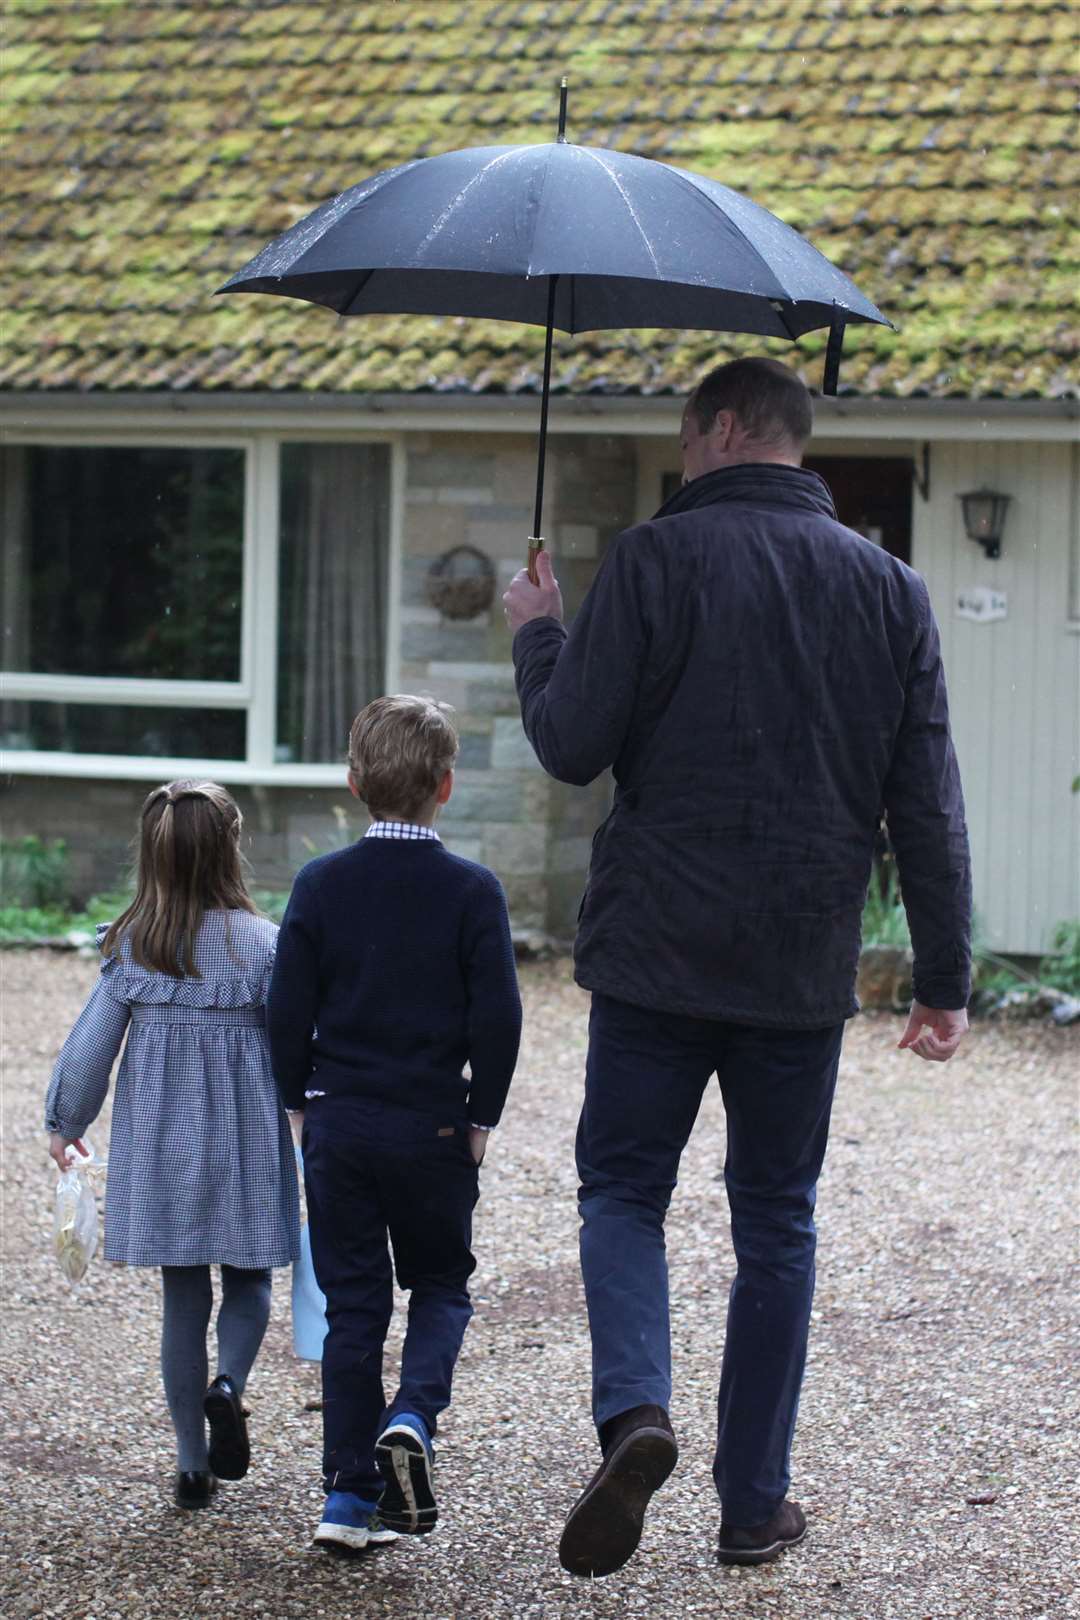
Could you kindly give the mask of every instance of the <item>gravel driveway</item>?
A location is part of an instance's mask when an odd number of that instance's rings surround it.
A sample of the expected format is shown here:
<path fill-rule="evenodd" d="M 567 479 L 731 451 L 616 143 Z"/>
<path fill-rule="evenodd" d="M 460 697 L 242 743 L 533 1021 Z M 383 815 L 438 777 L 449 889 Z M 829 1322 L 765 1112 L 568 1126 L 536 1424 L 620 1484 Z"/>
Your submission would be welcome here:
<path fill-rule="evenodd" d="M 4 1536 L 0 1602 L 7 1620 L 232 1617 L 443 1620 L 730 1616 L 735 1620 L 991 1620 L 1061 1620 L 1070 1610 L 1075 1552 L 1077 1422 L 1068 1369 L 1074 1354 L 1077 1032 L 1019 1025 L 978 1028 L 961 1056 L 943 1069 L 894 1052 L 900 1020 L 863 1017 L 850 1026 L 819 1207 L 819 1282 L 793 1483 L 812 1525 L 804 1548 L 761 1570 L 720 1570 L 711 1556 L 719 1516 L 709 1474 L 714 1393 L 731 1261 L 722 1181 L 723 1119 L 718 1094 L 707 1097 L 669 1218 L 679 1468 L 652 1508 L 639 1554 L 622 1573 L 587 1585 L 562 1573 L 554 1555 L 563 1516 L 595 1463 L 588 1413 L 588 1346 L 577 1266 L 572 1146 L 585 1046 L 586 1001 L 561 961 L 525 969 L 526 1043 L 504 1126 L 493 1140 L 478 1214 L 476 1304 L 438 1457 L 443 1520 L 436 1535 L 342 1565 L 309 1547 L 319 1508 L 317 1370 L 291 1356 L 287 1274 L 279 1272 L 272 1326 L 249 1388 L 255 1461 L 247 1481 L 223 1487 L 211 1511 L 181 1514 L 171 1506 L 171 1436 L 157 1375 L 158 1274 L 100 1263 L 78 1293 L 70 1294 L 49 1251 L 53 1176 L 37 1129 L 50 1062 L 95 975 L 93 962 L 37 952 L 0 957 L 4 986 Z M 104 1151 L 103 1123 L 90 1136 Z"/>

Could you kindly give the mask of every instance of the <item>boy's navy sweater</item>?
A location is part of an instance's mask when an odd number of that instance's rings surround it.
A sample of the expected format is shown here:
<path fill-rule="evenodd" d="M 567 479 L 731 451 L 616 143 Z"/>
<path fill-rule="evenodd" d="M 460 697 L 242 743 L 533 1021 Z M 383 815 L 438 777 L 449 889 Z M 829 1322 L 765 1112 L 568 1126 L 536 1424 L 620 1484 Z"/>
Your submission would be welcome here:
<path fill-rule="evenodd" d="M 380 1098 L 439 1115 L 447 1123 L 497 1124 L 516 1063 L 521 1028 L 521 1008 L 505 898 L 497 877 L 484 867 L 452 854 L 437 840 L 363 838 L 349 848 L 314 860 L 298 873 L 280 932 L 267 1006 L 267 1024 L 275 1076 L 287 1108 L 303 1109 L 308 1090 L 334 1097 Z M 462 1075 L 468 1062 L 472 1081 Z"/>

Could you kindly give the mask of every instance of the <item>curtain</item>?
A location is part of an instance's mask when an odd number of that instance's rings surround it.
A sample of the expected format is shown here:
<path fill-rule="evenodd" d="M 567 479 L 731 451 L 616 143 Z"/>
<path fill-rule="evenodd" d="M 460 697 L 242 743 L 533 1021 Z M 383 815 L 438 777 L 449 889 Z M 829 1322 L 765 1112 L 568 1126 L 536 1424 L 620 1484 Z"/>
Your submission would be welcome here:
<path fill-rule="evenodd" d="M 24 672 L 30 669 L 29 506 L 26 450 L 21 446 L 7 446 L 0 449 L 0 616 L 0 670 Z M 0 703 L 0 747 L 24 746 L 29 719 L 27 703 L 3 699 Z"/>
<path fill-rule="evenodd" d="M 283 444 L 278 733 L 279 758 L 314 762 L 333 762 L 344 758 L 349 727 L 356 712 L 382 691 L 384 681 L 389 537 L 389 451 L 387 446 L 336 444 Z"/>

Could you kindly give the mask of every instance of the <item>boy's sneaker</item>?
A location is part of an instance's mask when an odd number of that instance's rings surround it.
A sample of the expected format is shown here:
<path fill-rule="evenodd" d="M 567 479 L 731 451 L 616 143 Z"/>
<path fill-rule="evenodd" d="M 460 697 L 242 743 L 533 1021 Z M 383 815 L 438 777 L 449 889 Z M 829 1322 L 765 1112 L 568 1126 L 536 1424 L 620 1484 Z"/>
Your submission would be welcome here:
<path fill-rule="evenodd" d="M 375 1503 L 366 1500 L 353 1493 L 344 1491 L 331 1491 L 326 1498 L 322 1520 L 314 1535 L 315 1544 L 332 1553 L 342 1556 L 353 1556 L 373 1546 L 394 1543 L 398 1538 L 394 1531 L 383 1524 Z"/>
<path fill-rule="evenodd" d="M 438 1516 L 432 1481 L 433 1451 L 427 1427 L 422 1418 L 410 1413 L 400 1413 L 388 1424 L 379 1437 L 375 1449 L 375 1461 L 385 1485 L 379 1504 L 380 1516 L 387 1525 L 405 1534 L 426 1534 L 434 1529 Z"/>

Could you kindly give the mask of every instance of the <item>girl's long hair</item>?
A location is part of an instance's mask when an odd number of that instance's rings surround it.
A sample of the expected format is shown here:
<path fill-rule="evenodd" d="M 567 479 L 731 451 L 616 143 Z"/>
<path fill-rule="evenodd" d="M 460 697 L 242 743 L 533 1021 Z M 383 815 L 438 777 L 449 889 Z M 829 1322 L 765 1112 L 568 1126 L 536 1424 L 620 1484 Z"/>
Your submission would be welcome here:
<path fill-rule="evenodd" d="M 176 977 L 201 977 L 194 961 L 194 945 L 204 913 L 211 909 L 256 911 L 245 887 L 239 842 L 242 820 L 240 810 L 226 789 L 213 782 L 180 780 L 158 787 L 149 794 L 141 811 L 136 893 L 133 902 L 111 926 L 100 947 L 104 956 L 114 955 L 126 937 L 136 964 Z"/>

